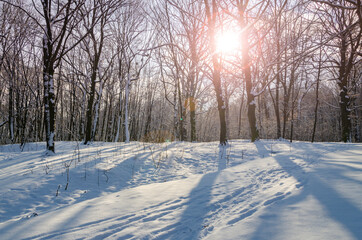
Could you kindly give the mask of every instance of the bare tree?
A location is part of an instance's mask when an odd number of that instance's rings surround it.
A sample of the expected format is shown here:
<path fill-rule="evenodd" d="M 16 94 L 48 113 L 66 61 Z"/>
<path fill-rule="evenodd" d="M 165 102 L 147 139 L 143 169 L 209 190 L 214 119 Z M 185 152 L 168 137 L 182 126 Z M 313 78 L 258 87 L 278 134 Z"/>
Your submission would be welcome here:
<path fill-rule="evenodd" d="M 339 0 L 332 3 L 328 1 L 316 1 L 318 2 L 317 6 L 323 20 L 324 27 L 327 36 L 332 37 L 332 40 L 328 44 L 333 49 L 338 50 L 338 54 L 331 54 L 331 58 L 329 67 L 332 71 L 336 70 L 334 74 L 340 91 L 339 94 L 340 99 L 339 103 L 342 127 L 341 139 L 345 142 L 352 142 L 351 128 L 351 100 L 350 91 L 352 82 L 350 81 L 353 68 L 359 60 L 361 62 L 360 47 L 362 30 L 360 24 L 361 4 L 350 3 L 354 1 Z"/>
<path fill-rule="evenodd" d="M 85 7 L 84 12 L 85 18 L 83 18 L 84 28 L 88 28 L 88 26 L 93 26 L 88 30 L 89 34 L 88 33 L 89 38 L 85 38 L 82 45 L 86 52 L 90 61 L 91 70 L 90 71 L 90 89 L 86 112 L 86 123 L 84 144 L 94 140 L 95 132 L 97 124 L 100 98 L 102 94 L 104 80 L 102 81 L 105 73 L 101 74 L 100 70 L 102 69 L 100 65 L 105 40 L 108 34 L 107 31 L 107 26 L 113 12 L 120 7 L 119 1 L 108 1 L 98 0 Z M 98 78 L 100 83 L 98 95 L 98 99 L 95 100 L 96 90 L 96 85 Z"/>
<path fill-rule="evenodd" d="M 144 68 L 148 61 L 149 55 L 145 53 L 149 43 L 146 32 L 147 26 L 143 12 L 142 1 L 133 1 L 126 5 L 122 8 L 115 12 L 115 16 L 120 19 L 118 21 L 114 21 L 112 25 L 112 29 L 114 33 L 116 52 L 116 58 L 118 63 L 119 95 L 119 105 L 117 127 L 116 134 L 114 140 L 116 143 L 119 139 L 123 112 L 122 111 L 124 108 L 124 122 L 125 142 L 130 142 L 129 121 L 129 99 L 132 82 L 138 80 L 142 69 Z"/>
<path fill-rule="evenodd" d="M 218 10 L 218 6 L 216 0 L 212 0 L 211 5 L 208 0 L 204 0 L 206 15 L 207 19 L 208 33 L 210 44 L 210 51 L 212 59 L 212 63 L 213 67 L 212 72 L 212 80 L 216 96 L 219 116 L 220 126 L 220 136 L 219 140 L 221 145 L 225 145 L 227 142 L 227 134 L 225 108 L 226 110 L 225 101 L 222 90 L 221 79 L 221 71 L 222 67 L 221 65 L 220 58 L 217 53 L 216 48 L 216 33 Z"/>

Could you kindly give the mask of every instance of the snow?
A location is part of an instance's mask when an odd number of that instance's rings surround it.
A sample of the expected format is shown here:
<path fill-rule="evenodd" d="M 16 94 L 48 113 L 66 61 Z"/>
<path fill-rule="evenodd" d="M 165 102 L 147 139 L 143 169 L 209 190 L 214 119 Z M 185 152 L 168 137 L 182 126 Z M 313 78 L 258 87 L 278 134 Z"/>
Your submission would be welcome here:
<path fill-rule="evenodd" d="M 44 156 L 44 143 L 28 143 L 21 153 L 18 145 L 0 146 L 0 239 L 281 239 L 362 239 L 362 144 L 289 142 L 285 141 L 262 140 L 252 143 L 246 140 L 233 140 L 226 146 L 218 146 L 218 142 L 204 143 L 175 142 L 156 144 L 135 142 L 125 143 L 111 143 L 95 142 L 87 146 L 74 142 L 57 142 L 57 155 Z M 69 188 L 64 191 L 67 181 L 67 166 L 69 166 Z"/>

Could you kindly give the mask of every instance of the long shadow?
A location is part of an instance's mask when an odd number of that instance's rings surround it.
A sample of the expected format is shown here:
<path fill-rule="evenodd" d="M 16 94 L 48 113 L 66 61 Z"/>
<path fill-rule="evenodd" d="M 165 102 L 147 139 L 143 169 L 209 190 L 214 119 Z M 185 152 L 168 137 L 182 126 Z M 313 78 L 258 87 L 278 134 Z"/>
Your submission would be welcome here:
<path fill-rule="evenodd" d="M 37 206 L 35 211 L 40 212 L 52 209 L 53 204 L 58 204 L 57 210 L 66 208 L 70 204 L 66 202 L 59 202 L 55 196 L 55 191 L 59 183 L 64 183 L 66 176 L 56 175 L 42 182 L 34 192 L 29 195 L 26 191 L 23 199 L 0 199 L 0 207 L 3 207 L 5 216 L 14 216 L 25 215 L 30 208 Z M 132 156 L 125 159 L 114 168 L 107 173 L 108 184 L 103 181 L 98 191 L 93 191 L 87 192 L 84 196 L 74 199 L 73 205 L 88 199 L 93 199 L 102 195 L 105 191 L 110 192 L 116 192 L 132 186 L 133 171 L 132 173 L 131 169 L 135 168 L 136 173 L 142 165 L 138 166 L 135 162 L 135 159 L 145 159 L 150 157 L 152 153 L 149 151 L 143 151 L 142 149 L 133 152 Z M 87 162 L 81 161 L 76 169 L 71 169 L 70 174 L 71 178 L 77 177 L 81 177 L 79 170 L 83 168 L 83 164 L 93 165 L 95 161 L 98 162 L 100 161 L 95 159 Z M 52 194 L 54 197 L 43 205 L 43 199 L 34 196 L 40 196 L 49 189 L 53 190 Z M 85 148 L 81 154 L 82 159 L 91 157 L 95 155 L 96 149 L 88 150 Z M 93 182 L 94 186 L 96 179 L 96 172 L 89 172 L 84 182 Z M 67 230 L 82 214 L 83 213 L 79 213 L 77 216 L 73 216 L 71 221 L 64 225 Z M 104 154 L 109 151 L 115 151 L 114 146 L 108 146 L 104 147 L 100 146 L 100 151 Z M 207 185 L 211 176 L 205 178 L 205 175 L 200 183 L 200 186 Z M 166 147 L 160 147 L 154 150 L 153 155 L 165 150 L 163 149 Z M 16 222 L 13 223 L 5 229 L 2 229 L 2 231 L 12 230 Z M 78 186 L 74 186 L 71 179 L 68 191 L 72 191 L 73 188 L 77 188 Z M 177 143 L 172 143 L 167 145 L 168 150 L 174 147 Z M 205 196 L 211 193 L 212 182 L 211 185 L 209 190 L 206 190 Z M 109 186 L 113 186 L 114 187 L 110 190 Z M 108 189 L 103 188 L 107 185 Z M 194 202 L 193 198 L 189 201 Z M 8 220 L 6 217 L 2 220 Z M 61 230 L 55 230 L 56 233 Z M 121 149 L 117 149 L 117 153 Z M 208 199 L 204 197 L 201 199 Z M 198 196 L 201 197 L 200 193 Z M 200 213 L 202 216 L 203 212 Z M 119 175 L 120 172 L 122 176 Z M 92 147 L 96 148 L 97 146 Z"/>
<path fill-rule="evenodd" d="M 198 184 L 191 192 L 188 201 L 184 204 L 187 206 L 180 219 L 177 223 L 174 224 L 161 229 L 153 234 L 162 233 L 156 238 L 161 239 L 175 239 L 182 235 L 181 239 L 199 239 L 201 232 L 210 226 L 205 225 L 205 220 L 208 216 L 208 213 L 211 211 L 216 210 L 217 206 L 210 204 L 212 197 L 212 189 L 215 182 L 220 172 L 221 171 L 226 168 L 226 146 L 219 146 L 218 167 L 218 171 L 216 172 L 206 174 L 203 176 Z"/>
<path fill-rule="evenodd" d="M 0 210 L 3 210 L 4 216 L 18 216 L 27 214 L 28 209 L 30 209 L 35 206 L 37 212 L 47 211 L 51 209 L 55 211 L 69 207 L 69 202 L 60 202 L 55 195 L 56 186 L 60 183 L 64 183 L 65 176 L 57 175 L 46 180 L 35 190 L 30 194 L 26 192 L 23 199 L 6 199 L 0 198 Z M 133 177 L 130 170 L 134 164 L 134 159 L 137 155 L 138 158 L 148 158 L 151 153 L 146 151 L 147 152 L 140 152 L 124 160 L 108 173 L 109 183 L 104 183 L 100 186 L 99 191 L 91 191 L 86 193 L 86 195 L 75 199 L 71 204 L 73 205 L 83 201 L 93 199 L 103 195 L 104 191 L 111 192 L 116 192 L 131 186 L 133 185 L 130 181 Z M 75 215 L 73 215 L 66 219 L 61 225 L 62 229 L 54 230 L 52 234 L 56 234 L 69 230 L 86 211 L 84 209 Z M 50 189 L 54 190 L 52 194 L 53 196 L 50 200 L 43 205 L 44 199 L 36 197 L 41 195 Z M 89 174 L 83 183 L 92 182 L 96 185 L 96 173 Z M 0 229 L 5 233 L 8 231 L 12 231 L 18 222 L 14 221 L 5 228 Z M 79 177 L 79 172 L 75 169 L 71 169 L 70 176 L 73 177 Z M 73 187 L 75 190 L 79 185 L 74 186 L 71 179 L 68 191 L 72 191 Z M 107 190 L 102 187 L 114 185 L 115 187 L 111 190 Z M 93 153 L 82 154 L 82 157 L 91 155 Z M 56 204 L 60 205 L 55 209 L 51 208 Z M 90 164 L 94 164 L 94 160 L 87 163 Z M 122 172 L 122 177 L 116 174 Z M 2 219 L 0 215 L 0 220 L 9 220 L 6 218 Z M 17 234 L 14 230 L 14 237 Z M 81 164 L 86 164 L 82 160 Z M 140 171 L 137 167 L 136 171 Z M 83 166 L 79 165 L 80 169 Z M 43 233 L 38 236 L 44 235 Z M 17 239 L 16 237 L 11 239 Z"/>
<path fill-rule="evenodd" d="M 31 214 L 29 209 L 33 209 L 37 212 L 47 211 L 57 204 L 62 208 L 69 206 L 68 202 L 62 198 L 55 196 L 58 186 L 61 184 L 60 195 L 70 193 L 78 187 L 83 188 L 87 185 L 96 185 L 98 176 L 96 170 L 87 170 L 87 178 L 74 185 L 72 181 L 73 178 L 84 178 L 83 169 L 85 165 L 93 165 L 100 160 L 93 160 L 86 162 L 82 160 L 95 156 L 95 151 L 91 152 L 83 152 L 81 155 L 81 161 L 76 168 L 71 165 L 70 174 L 70 183 L 67 191 L 63 190 L 66 183 L 66 175 L 56 173 L 47 175 L 39 169 L 33 174 L 40 174 L 33 179 L 38 181 L 38 186 L 32 189 L 30 186 L 22 187 L 13 187 L 8 190 L 12 190 L 6 193 L 6 197 L 1 195 L 0 202 L 0 221 L 5 221 L 9 220 L 13 217 L 24 217 Z M 131 181 L 133 177 L 132 169 L 135 164 L 134 157 L 143 158 L 148 158 L 151 153 L 147 152 L 140 152 L 126 159 L 120 163 L 113 169 L 109 171 L 107 177 L 109 182 L 106 182 L 104 174 L 100 173 L 101 181 L 97 191 L 89 191 L 83 196 L 76 198 L 72 204 L 78 203 L 87 199 L 92 199 L 100 196 L 106 192 L 115 192 L 132 186 Z M 69 157 L 60 157 L 57 162 L 61 163 L 64 159 L 69 160 Z M 134 171 L 139 171 L 139 165 Z M 115 187 L 111 190 L 108 190 L 111 186 Z M 49 200 L 45 202 L 43 196 Z M 63 166 L 62 172 L 66 172 Z M 117 175 L 122 172 L 122 176 Z M 90 188 L 93 190 L 98 188 Z"/>
<path fill-rule="evenodd" d="M 177 223 L 171 225 L 159 230 L 154 234 L 161 233 L 156 239 L 176 239 L 182 235 L 181 239 L 198 239 L 200 234 L 202 230 L 208 227 L 203 225 L 204 223 L 204 219 L 212 209 L 210 209 L 209 203 L 212 197 L 212 186 L 220 172 L 215 172 L 213 173 L 205 174 L 202 178 L 198 184 L 191 192 L 188 201 L 184 204 L 187 206 L 180 219 Z"/>
<path fill-rule="evenodd" d="M 287 156 L 274 156 L 275 159 L 283 169 L 300 182 L 300 185 L 305 185 L 300 194 L 296 196 L 282 201 L 288 205 L 292 205 L 303 201 L 307 196 L 311 195 L 316 199 L 317 199 L 327 212 L 329 216 L 342 225 L 357 239 L 362 239 L 362 210 L 352 204 L 325 181 L 321 180 L 318 175 L 324 176 L 323 169 L 320 169 L 315 173 L 310 172 L 306 173 L 303 168 L 294 162 Z M 272 233 L 268 232 L 268 229 L 275 229 L 279 225 L 278 221 L 262 221 L 262 222 L 254 233 L 251 239 L 260 239 L 267 232 L 269 240 L 273 238 Z M 256 145 L 259 151 L 265 151 L 265 145 Z M 328 175 L 339 176 L 338 170 L 334 170 L 337 174 L 332 174 L 329 172 Z M 329 150 L 333 151 L 339 151 L 334 148 Z M 326 171 L 332 171 L 330 168 Z M 322 157 L 317 155 L 316 158 Z M 335 181 L 337 178 L 333 177 Z M 305 184 L 307 180 L 307 184 Z"/>
<path fill-rule="evenodd" d="M 164 239 L 179 236 L 184 239 L 197 239 L 202 231 L 206 228 L 203 220 L 208 218 L 211 211 L 218 207 L 214 204 L 210 204 L 210 200 L 212 199 L 212 191 L 213 185 L 219 174 L 219 172 L 215 172 L 203 175 L 200 181 L 187 198 L 187 202 L 183 204 L 185 210 L 176 224 L 167 226 L 161 232 L 159 230 L 160 238 Z M 152 154 L 148 151 L 137 151 L 134 156 L 126 159 L 117 165 L 114 169 L 110 170 L 110 173 L 119 173 L 121 169 L 127 169 L 134 164 L 134 158 L 148 158 Z M 128 182 L 133 176 L 129 173 L 122 177 L 109 174 L 109 181 L 116 186 L 111 192 L 119 191 L 131 185 Z M 52 185 L 57 186 L 57 184 L 62 177 L 61 176 L 57 176 L 44 183 L 39 187 L 39 192 L 44 192 L 45 189 L 49 189 Z M 25 201 L 30 203 L 24 206 L 12 214 L 16 215 L 31 207 L 30 205 L 33 204 L 37 205 L 41 203 L 41 201 L 30 200 L 29 197 L 24 199 Z M 82 209 L 77 215 L 72 217 L 70 221 L 63 225 L 65 231 L 67 232 L 82 214 L 85 209 Z M 72 204 L 75 204 L 86 199 L 92 199 L 100 196 L 102 192 L 89 192 L 85 197 L 85 199 L 82 197 L 75 200 Z M 219 158 L 219 171 L 226 167 L 225 161 L 221 162 Z M 10 224 L 4 231 L 14 229 L 14 224 Z M 48 206 L 44 206 L 44 209 L 40 208 L 36 208 L 39 210 L 47 210 L 51 208 Z M 176 142 L 166 146 L 170 149 L 175 146 Z M 54 231 L 50 234 L 55 234 L 60 232 L 63 230 L 59 229 Z M 66 208 L 69 204 L 65 204 L 57 209 Z M 88 155 L 89 154 L 94 153 L 94 150 L 84 153 Z M 219 156 L 225 157 L 225 151 L 223 154 L 219 154 Z M 104 151 L 102 150 L 103 154 L 110 149 L 108 148 Z M 163 149 L 161 148 L 155 151 L 163 151 Z M 71 176 L 76 173 L 71 172 Z M 115 230 L 119 231 L 121 229 L 117 228 Z M 72 182 L 69 187 L 72 188 Z M 224 149 L 220 149 L 219 153 Z"/>

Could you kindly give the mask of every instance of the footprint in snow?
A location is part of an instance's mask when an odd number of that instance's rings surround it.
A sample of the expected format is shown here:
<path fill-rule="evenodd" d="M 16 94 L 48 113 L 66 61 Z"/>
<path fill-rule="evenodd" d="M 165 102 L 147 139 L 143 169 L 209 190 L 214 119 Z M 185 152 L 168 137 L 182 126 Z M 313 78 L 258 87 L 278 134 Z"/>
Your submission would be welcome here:
<path fill-rule="evenodd" d="M 266 201 L 265 201 L 263 205 L 266 206 L 271 204 L 277 201 L 284 199 L 286 196 L 291 194 L 291 192 L 286 192 L 288 193 L 284 194 L 280 192 L 279 192 L 275 194 L 276 197 L 270 199 Z"/>

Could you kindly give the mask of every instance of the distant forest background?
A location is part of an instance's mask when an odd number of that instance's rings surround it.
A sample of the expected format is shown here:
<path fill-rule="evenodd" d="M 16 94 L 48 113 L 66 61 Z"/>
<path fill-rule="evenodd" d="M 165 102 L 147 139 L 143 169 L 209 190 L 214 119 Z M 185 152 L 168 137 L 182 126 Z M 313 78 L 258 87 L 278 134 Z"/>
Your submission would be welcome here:
<path fill-rule="evenodd" d="M 48 151 L 55 151 L 55 141 L 80 141 L 87 143 L 94 141 L 147 141 L 158 142 L 179 140 L 184 141 L 219 141 L 224 144 L 230 139 L 283 139 L 313 141 L 334 141 L 361 142 L 362 96 L 362 52 L 361 48 L 362 8 L 360 0 L 324 0 L 302 1 L 272 0 L 268 1 L 218 0 L 156 0 L 152 1 L 132 0 L 82 0 L 78 1 L 54 0 L 31 1 L 13 0 L 0 0 L 0 144 L 46 141 Z M 217 43 L 218 37 L 230 32 L 240 36 L 237 48 L 227 53 Z"/>

